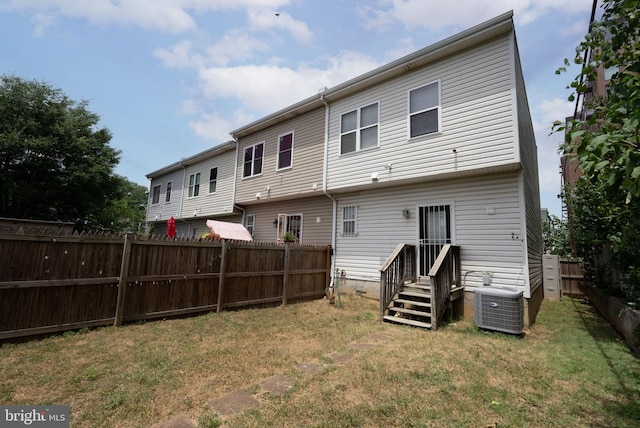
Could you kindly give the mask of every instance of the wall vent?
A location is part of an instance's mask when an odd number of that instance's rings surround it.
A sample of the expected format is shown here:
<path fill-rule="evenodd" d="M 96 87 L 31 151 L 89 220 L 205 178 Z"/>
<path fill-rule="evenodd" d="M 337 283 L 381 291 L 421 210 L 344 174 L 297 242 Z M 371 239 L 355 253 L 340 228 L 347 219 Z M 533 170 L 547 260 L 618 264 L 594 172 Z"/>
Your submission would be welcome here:
<path fill-rule="evenodd" d="M 523 292 L 515 288 L 511 287 L 498 288 L 494 287 L 474 288 L 474 323 L 480 328 L 515 334 L 521 334 L 524 328 L 524 309 Z"/>

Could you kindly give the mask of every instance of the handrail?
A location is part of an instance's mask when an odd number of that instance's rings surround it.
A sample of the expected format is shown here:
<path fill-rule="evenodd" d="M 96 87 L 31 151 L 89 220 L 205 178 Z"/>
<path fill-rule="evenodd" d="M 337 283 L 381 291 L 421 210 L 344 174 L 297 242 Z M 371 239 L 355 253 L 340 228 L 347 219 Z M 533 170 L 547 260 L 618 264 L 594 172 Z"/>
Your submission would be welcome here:
<path fill-rule="evenodd" d="M 385 310 L 400 288 L 406 281 L 417 281 L 416 256 L 416 249 L 415 245 L 399 243 L 395 249 L 380 269 L 381 274 L 380 289 L 380 318 L 382 319 Z"/>
<path fill-rule="evenodd" d="M 455 245 L 445 244 L 441 250 L 435 262 L 429 272 L 432 307 L 432 330 L 437 329 L 438 323 L 445 313 L 446 307 L 452 288 L 458 288 L 461 284 L 460 251 L 460 247 Z"/>

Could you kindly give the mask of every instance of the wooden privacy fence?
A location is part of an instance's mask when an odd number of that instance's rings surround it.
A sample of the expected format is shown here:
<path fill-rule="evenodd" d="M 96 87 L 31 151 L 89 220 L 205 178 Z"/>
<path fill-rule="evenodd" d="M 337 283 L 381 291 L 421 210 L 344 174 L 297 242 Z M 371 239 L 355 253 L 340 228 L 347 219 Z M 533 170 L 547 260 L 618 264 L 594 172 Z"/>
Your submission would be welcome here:
<path fill-rule="evenodd" d="M 276 304 L 323 297 L 330 280 L 331 249 L 327 246 L 308 246 L 285 244 L 182 240 L 158 240 L 139 238 L 132 235 L 111 238 L 97 237 L 56 237 L 0 235 L 0 340 L 105 325 L 119 325 L 124 321 L 161 318 L 258 305 Z"/>
<path fill-rule="evenodd" d="M 582 290 L 586 283 L 582 264 L 578 261 L 560 258 L 560 275 L 562 291 L 562 294 L 574 297 L 582 297 L 583 293 Z"/>

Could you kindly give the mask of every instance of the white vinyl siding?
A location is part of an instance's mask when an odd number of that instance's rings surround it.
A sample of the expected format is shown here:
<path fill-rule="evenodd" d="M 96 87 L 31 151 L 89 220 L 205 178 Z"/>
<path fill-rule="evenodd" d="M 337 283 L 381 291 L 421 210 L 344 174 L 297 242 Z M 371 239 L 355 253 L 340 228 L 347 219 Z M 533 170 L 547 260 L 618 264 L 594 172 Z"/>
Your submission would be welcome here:
<path fill-rule="evenodd" d="M 365 280 L 379 282 L 379 269 L 398 243 L 418 244 L 418 206 L 451 205 L 452 242 L 461 246 L 462 267 L 466 287 L 482 286 L 482 272 L 492 272 L 492 284 L 524 287 L 526 283 L 523 261 L 526 250 L 522 241 L 523 226 L 520 216 L 520 204 L 517 172 L 486 177 L 479 177 L 426 184 L 420 184 L 361 192 L 337 197 L 339 209 L 358 203 L 358 237 L 344 237 L 338 234 L 336 245 L 336 267 L 347 272 L 349 279 Z M 409 208 L 409 218 L 402 215 L 405 208 Z"/>
<path fill-rule="evenodd" d="M 240 205 L 257 202 L 256 194 L 260 193 L 263 197 L 259 200 L 263 202 L 269 198 L 301 197 L 310 196 L 322 192 L 324 157 L 324 137 L 325 109 L 322 107 L 295 117 L 280 124 L 268 128 L 247 136 L 239 138 L 240 150 L 240 158 L 238 162 L 238 177 L 236 185 L 236 203 Z M 243 149 L 265 140 L 264 163 L 262 176 L 242 180 Z M 290 132 L 294 132 L 294 150 L 291 168 L 278 169 L 278 145 L 279 137 Z"/>
<path fill-rule="evenodd" d="M 337 191 L 372 185 L 371 175 L 378 172 L 380 182 L 424 179 L 441 175 L 491 168 L 500 169 L 518 162 L 515 145 L 516 129 L 512 112 L 513 108 L 512 82 L 509 36 L 505 35 L 484 45 L 473 48 L 425 67 L 414 70 L 335 102 L 331 104 L 329 130 L 329 154 L 327 177 L 328 191 Z M 379 101 L 379 150 L 363 151 L 356 159 L 351 156 L 340 156 L 341 114 L 372 103 Z M 409 91 L 439 81 L 441 126 L 438 133 L 409 138 Z"/>
<path fill-rule="evenodd" d="M 153 195 L 153 189 L 156 187 L 167 189 L 169 183 L 171 183 L 170 201 L 163 203 L 149 204 L 146 218 L 147 222 L 165 222 L 171 217 L 177 218 L 180 217 L 180 206 L 183 193 L 187 189 L 183 189 L 183 181 L 185 178 L 183 168 L 169 172 L 164 175 L 152 178 L 150 189 Z M 162 190 L 159 195 L 159 200 L 166 200 L 166 193 L 163 198 Z M 167 186 L 162 185 L 167 182 Z"/>

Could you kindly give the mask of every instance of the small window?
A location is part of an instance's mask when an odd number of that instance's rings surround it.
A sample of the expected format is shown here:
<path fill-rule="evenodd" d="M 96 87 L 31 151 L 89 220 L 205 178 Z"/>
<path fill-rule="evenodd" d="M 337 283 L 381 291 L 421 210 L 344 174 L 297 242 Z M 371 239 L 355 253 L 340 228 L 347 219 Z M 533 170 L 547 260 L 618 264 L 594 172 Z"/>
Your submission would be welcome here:
<path fill-rule="evenodd" d="M 200 173 L 196 173 L 189 176 L 189 182 L 188 197 L 194 197 L 199 195 L 200 177 Z"/>
<path fill-rule="evenodd" d="M 244 150 L 243 171 L 243 177 L 249 177 L 258 175 L 262 174 L 262 169 L 264 150 L 264 142 L 248 147 Z"/>
<path fill-rule="evenodd" d="M 254 236 L 255 224 L 255 214 L 248 214 L 245 219 L 245 228 L 249 231 L 252 236 Z"/>
<path fill-rule="evenodd" d="M 342 210 L 343 215 L 342 222 L 342 236 L 355 236 L 357 233 L 356 225 L 357 213 L 357 206 L 345 206 Z"/>
<path fill-rule="evenodd" d="M 340 153 L 343 154 L 366 149 L 378 146 L 378 140 L 379 104 L 375 103 L 341 115 L 341 130 Z"/>
<path fill-rule="evenodd" d="M 209 182 L 209 193 L 214 193 L 216 192 L 217 184 L 217 167 L 215 167 L 210 169 Z"/>
<path fill-rule="evenodd" d="M 291 132 L 286 134 L 279 136 L 278 147 L 278 163 L 277 168 L 278 170 L 292 167 L 293 151 L 293 132 Z"/>
<path fill-rule="evenodd" d="M 152 204 L 158 204 L 160 199 L 161 187 L 161 185 L 156 185 L 158 186 L 153 186 L 152 193 Z"/>
<path fill-rule="evenodd" d="M 410 138 L 435 133 L 440 131 L 440 95 L 439 82 L 435 82 L 410 91 L 409 94 L 409 134 Z"/>
<path fill-rule="evenodd" d="M 171 199 L 172 183 L 171 181 L 167 183 L 166 194 L 165 198 L 165 202 L 170 202 Z"/>

